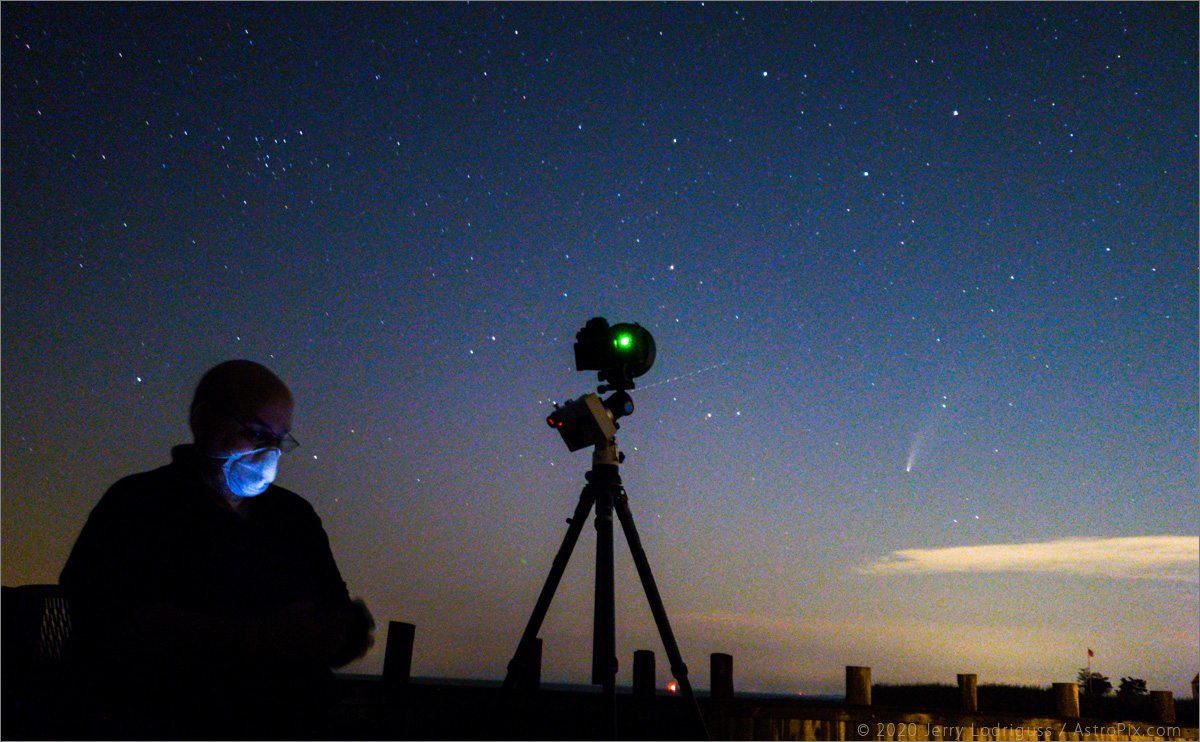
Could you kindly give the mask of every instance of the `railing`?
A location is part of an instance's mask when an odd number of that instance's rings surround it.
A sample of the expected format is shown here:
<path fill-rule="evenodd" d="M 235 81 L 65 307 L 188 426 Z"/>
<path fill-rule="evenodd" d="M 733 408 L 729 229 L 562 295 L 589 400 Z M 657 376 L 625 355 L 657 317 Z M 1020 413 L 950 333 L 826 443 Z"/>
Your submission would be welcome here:
<path fill-rule="evenodd" d="M 1039 691 L 1032 708 L 999 710 L 989 701 L 981 712 L 978 675 L 959 673 L 952 703 L 896 705 L 887 697 L 882 705 L 873 695 L 894 696 L 889 686 L 873 686 L 871 667 L 849 666 L 845 668 L 845 698 L 838 701 L 815 701 L 802 698 L 770 698 L 735 694 L 733 656 L 716 652 L 710 656 L 711 691 L 699 700 L 713 739 L 955 740 L 982 739 L 1043 740 L 1121 739 L 1198 740 L 1194 701 L 1180 703 L 1188 712 L 1188 727 L 1176 722 L 1176 702 L 1170 690 L 1151 691 L 1143 719 L 1105 719 L 1081 716 L 1079 688 L 1076 683 L 1055 683 L 1049 691 Z M 520 700 L 527 717 L 506 708 L 506 713 L 490 716 L 489 704 L 505 707 L 503 700 L 485 700 L 499 694 L 498 688 L 473 688 L 468 708 L 455 712 L 455 686 L 435 683 L 411 684 L 413 625 L 391 622 L 385 653 L 384 674 L 374 692 L 375 705 L 402 698 L 405 686 L 423 699 L 401 714 L 421 733 L 436 736 L 436 719 L 414 720 L 414 715 L 464 714 L 472 703 L 483 716 L 481 737 L 498 724 L 503 733 L 490 736 L 537 737 L 549 734 L 587 738 L 590 724 L 580 715 L 575 726 L 551 727 L 556 708 L 572 707 L 584 715 L 589 693 L 539 692 L 540 663 L 532 661 Z M 682 714 L 680 699 L 654 688 L 654 653 L 641 649 L 635 653 L 632 692 L 624 699 L 619 726 L 621 736 L 652 738 L 672 727 L 652 710 L 656 702 L 662 715 Z M 459 736 L 473 736 L 461 718 L 447 722 Z M 370 701 L 359 695 L 360 711 L 369 714 Z M 986 701 L 992 688 L 984 686 Z"/>

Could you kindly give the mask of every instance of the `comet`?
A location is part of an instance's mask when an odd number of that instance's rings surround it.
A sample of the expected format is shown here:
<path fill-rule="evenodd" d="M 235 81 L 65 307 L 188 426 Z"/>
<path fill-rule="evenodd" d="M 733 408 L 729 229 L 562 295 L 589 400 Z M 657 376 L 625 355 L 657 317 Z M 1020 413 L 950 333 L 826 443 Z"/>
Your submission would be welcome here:
<path fill-rule="evenodd" d="M 906 473 L 912 473 L 915 468 L 917 460 L 923 440 L 923 434 L 919 432 L 914 434 L 905 466 Z"/>

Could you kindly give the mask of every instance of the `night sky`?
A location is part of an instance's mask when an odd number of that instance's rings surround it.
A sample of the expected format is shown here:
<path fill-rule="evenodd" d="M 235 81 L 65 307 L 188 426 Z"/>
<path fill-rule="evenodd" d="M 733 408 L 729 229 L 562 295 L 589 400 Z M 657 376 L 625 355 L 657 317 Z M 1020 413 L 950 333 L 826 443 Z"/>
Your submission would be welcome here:
<path fill-rule="evenodd" d="M 657 339 L 658 360 L 632 393 L 638 408 L 619 431 L 630 504 L 696 687 L 708 688 L 708 653 L 732 653 L 738 690 L 840 693 L 846 665 L 871 665 L 875 682 L 955 682 L 955 672 L 977 672 L 980 684 L 1071 682 L 1093 648 L 1092 669 L 1184 694 L 1196 669 L 1200 524 L 1197 514 L 1197 4 L 141 4 L 4 4 L 2 12 L 3 584 L 53 583 L 91 507 L 116 478 L 166 463 L 171 445 L 189 440 L 185 409 L 201 373 L 222 359 L 249 358 L 271 366 L 296 394 L 299 449 L 281 461 L 279 483 L 306 496 L 321 516 L 352 594 L 364 596 L 381 625 L 376 649 L 350 671 L 379 672 L 387 620 L 416 623 L 414 675 L 502 679 L 591 464 L 588 451 L 570 453 L 544 420 L 554 404 L 596 390 L 595 373 L 574 370 L 573 336 L 593 315 L 643 324 Z M 594 530 L 587 525 L 545 625 L 543 680 L 586 682 L 590 672 Z M 634 649 L 654 649 L 663 686 L 668 665 L 622 537 L 617 537 L 618 682 L 629 683 Z"/>

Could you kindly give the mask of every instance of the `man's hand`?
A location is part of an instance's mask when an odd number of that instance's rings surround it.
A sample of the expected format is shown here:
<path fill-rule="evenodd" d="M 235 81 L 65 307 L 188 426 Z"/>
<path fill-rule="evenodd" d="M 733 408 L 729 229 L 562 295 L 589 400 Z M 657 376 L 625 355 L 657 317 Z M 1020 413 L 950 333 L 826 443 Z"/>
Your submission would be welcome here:
<path fill-rule="evenodd" d="M 287 660 L 330 667 L 339 667 L 363 656 L 373 644 L 374 621 L 363 601 L 359 599 L 350 603 L 335 607 L 319 607 L 310 602 L 300 602 L 289 605 L 263 620 L 262 630 L 266 647 L 270 653 Z"/>
<path fill-rule="evenodd" d="M 317 608 L 312 602 L 298 602 L 286 606 L 263 620 L 262 631 L 264 646 L 269 652 L 281 658 L 299 663 L 332 666 L 342 653 L 346 642 L 348 624 L 343 611 Z"/>
<path fill-rule="evenodd" d="M 340 652 L 336 655 L 332 664 L 336 667 L 340 667 L 364 656 L 374 643 L 373 631 L 375 627 L 374 619 L 362 599 L 356 599 L 341 611 L 344 629 L 344 641 Z"/>
<path fill-rule="evenodd" d="M 124 618 L 116 635 L 126 654 L 166 654 L 189 657 L 198 662 L 257 659 L 291 664 L 339 667 L 363 656 L 373 644 L 374 621 L 361 599 L 331 607 L 320 606 L 308 601 L 292 603 L 264 617 L 246 619 L 211 616 L 189 611 L 170 604 L 156 604 L 134 611 Z"/>

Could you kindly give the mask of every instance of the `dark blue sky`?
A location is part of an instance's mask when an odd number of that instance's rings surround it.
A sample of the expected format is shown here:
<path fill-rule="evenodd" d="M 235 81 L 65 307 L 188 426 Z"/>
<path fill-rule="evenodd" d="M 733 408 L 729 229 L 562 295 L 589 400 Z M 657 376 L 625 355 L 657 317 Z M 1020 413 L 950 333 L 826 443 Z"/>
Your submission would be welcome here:
<path fill-rule="evenodd" d="M 1197 639 L 1197 20 L 1195 4 L 222 4 L 3 4 L 3 582 L 53 582 L 89 509 L 116 477 L 159 465 L 187 434 L 185 408 L 199 374 L 223 358 L 246 357 L 271 365 L 296 392 L 299 450 L 282 462 L 280 482 L 308 496 L 322 516 L 352 591 L 365 597 L 379 618 L 418 623 L 417 673 L 501 678 L 581 487 L 589 456 L 569 453 L 542 421 L 554 402 L 592 391 L 595 377 L 573 371 L 571 341 L 590 316 L 642 323 L 658 339 L 658 360 L 633 393 L 639 409 L 622 427 L 625 485 L 686 657 L 705 687 L 709 651 L 733 652 L 741 689 L 839 690 L 842 664 L 873 665 L 877 681 L 938 680 L 975 670 L 983 683 L 1071 681 L 1091 645 L 1101 671 L 1183 691 L 1194 670 Z M 587 677 L 593 540 L 587 528 L 545 629 L 547 679 Z M 634 648 L 661 649 L 623 547 L 618 548 L 619 650 L 626 675 Z"/>

